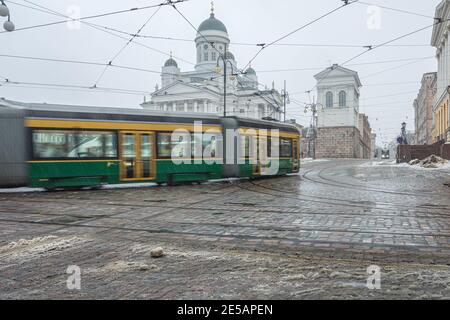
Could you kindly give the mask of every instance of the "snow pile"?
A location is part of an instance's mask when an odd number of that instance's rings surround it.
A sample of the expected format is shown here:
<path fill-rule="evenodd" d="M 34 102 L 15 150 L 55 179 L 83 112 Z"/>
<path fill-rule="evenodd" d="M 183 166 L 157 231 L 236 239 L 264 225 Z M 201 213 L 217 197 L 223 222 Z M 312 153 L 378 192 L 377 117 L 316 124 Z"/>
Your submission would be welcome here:
<path fill-rule="evenodd" d="M 30 239 L 22 239 L 8 244 L 4 246 L 0 247 L 0 261 L 5 260 L 13 260 L 20 259 L 18 260 L 26 259 L 41 258 L 48 255 L 57 253 L 80 245 L 91 240 L 75 236 L 70 237 L 43 236 L 45 237 L 37 237 Z"/>
<path fill-rule="evenodd" d="M 442 158 L 435 155 L 432 155 L 421 161 L 417 159 L 415 159 L 409 162 L 409 165 L 413 166 L 417 166 L 428 169 L 434 169 L 446 167 L 448 166 L 448 161 Z"/>

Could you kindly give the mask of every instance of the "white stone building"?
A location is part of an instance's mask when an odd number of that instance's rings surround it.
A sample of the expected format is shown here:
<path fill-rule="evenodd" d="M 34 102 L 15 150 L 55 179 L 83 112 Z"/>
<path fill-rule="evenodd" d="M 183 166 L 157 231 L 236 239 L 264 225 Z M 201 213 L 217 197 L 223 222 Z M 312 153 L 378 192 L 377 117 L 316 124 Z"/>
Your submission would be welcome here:
<path fill-rule="evenodd" d="M 370 141 L 371 133 L 370 125 L 366 116 L 359 113 L 359 107 L 360 89 L 362 85 L 357 72 L 340 66 L 335 64 L 316 75 L 318 100 L 317 103 L 317 130 L 316 153 L 316 158 L 370 158 L 371 149 L 371 145 Z"/>
<path fill-rule="evenodd" d="M 226 100 L 227 106 L 226 115 L 261 119 L 262 118 L 282 119 L 283 105 L 282 96 L 274 88 L 259 90 L 258 78 L 254 69 L 250 67 L 244 72 L 238 71 L 238 64 L 233 54 L 228 51 L 230 40 L 226 26 L 219 20 L 215 18 L 213 9 L 210 17 L 199 26 L 195 41 L 197 55 L 195 67 L 193 71 L 182 72 L 173 57 L 167 60 L 162 68 L 161 79 L 161 88 L 152 93 L 150 101 L 142 103 L 143 108 L 155 111 L 201 113 L 223 115 L 224 96 L 223 61 L 218 58 L 226 52 L 227 64 L 227 93 Z"/>

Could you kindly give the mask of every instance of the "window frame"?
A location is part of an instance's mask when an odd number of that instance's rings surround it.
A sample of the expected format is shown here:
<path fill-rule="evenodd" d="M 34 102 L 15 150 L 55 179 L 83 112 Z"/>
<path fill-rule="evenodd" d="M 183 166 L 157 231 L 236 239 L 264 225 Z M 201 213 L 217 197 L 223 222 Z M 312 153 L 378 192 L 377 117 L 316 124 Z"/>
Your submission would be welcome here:
<path fill-rule="evenodd" d="M 346 107 L 347 105 L 347 94 L 345 90 L 341 90 L 339 93 L 339 107 Z"/>
<path fill-rule="evenodd" d="M 325 100 L 326 108 L 333 108 L 334 104 L 334 95 L 332 91 L 327 91 L 325 96 Z"/>
<path fill-rule="evenodd" d="M 32 161 L 89 161 L 96 160 L 100 161 L 105 160 L 103 161 L 119 160 L 119 134 L 118 130 L 91 129 L 87 129 L 79 128 L 75 129 L 61 128 L 49 128 L 29 127 L 29 134 L 30 140 L 29 144 L 30 148 L 30 153 Z M 45 131 L 56 132 L 61 131 L 66 133 L 71 132 L 75 135 L 76 143 L 79 143 L 79 137 L 80 133 L 86 132 L 90 132 L 105 133 L 111 134 L 115 142 L 115 145 L 113 149 L 115 152 L 115 156 L 107 157 L 104 156 L 100 157 L 40 157 L 36 156 L 34 139 L 34 135 L 35 131 Z M 106 146 L 103 140 L 103 149 Z"/>

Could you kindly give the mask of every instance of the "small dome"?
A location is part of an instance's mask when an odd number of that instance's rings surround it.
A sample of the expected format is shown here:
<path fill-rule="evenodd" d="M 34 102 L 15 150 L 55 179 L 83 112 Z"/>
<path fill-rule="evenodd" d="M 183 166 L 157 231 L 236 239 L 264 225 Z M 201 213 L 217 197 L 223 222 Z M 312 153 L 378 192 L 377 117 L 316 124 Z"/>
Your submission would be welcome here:
<path fill-rule="evenodd" d="M 214 13 L 211 13 L 210 18 L 201 23 L 198 29 L 199 32 L 210 30 L 214 30 L 221 31 L 227 33 L 227 29 L 226 27 L 220 20 L 216 19 Z"/>
<path fill-rule="evenodd" d="M 226 54 L 226 59 L 232 60 L 235 61 L 235 57 L 232 53 L 228 51 Z"/>
<path fill-rule="evenodd" d="M 178 67 L 177 63 L 172 57 L 166 61 L 164 65 L 164 67 L 172 67 L 170 66 Z"/>
<path fill-rule="evenodd" d="M 246 70 L 246 74 L 251 75 L 256 75 L 256 74 L 255 70 L 251 67 L 250 67 Z"/>

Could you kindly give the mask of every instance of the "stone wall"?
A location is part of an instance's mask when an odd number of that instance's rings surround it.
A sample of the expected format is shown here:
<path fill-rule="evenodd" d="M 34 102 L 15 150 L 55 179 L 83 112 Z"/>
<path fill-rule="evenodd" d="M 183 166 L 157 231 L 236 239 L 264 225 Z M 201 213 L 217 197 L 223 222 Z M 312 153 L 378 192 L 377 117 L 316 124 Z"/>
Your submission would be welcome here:
<path fill-rule="evenodd" d="M 362 158 L 362 146 L 361 146 L 359 130 L 355 127 L 329 127 L 325 128 L 318 128 L 317 136 L 316 157 L 319 158 Z"/>

